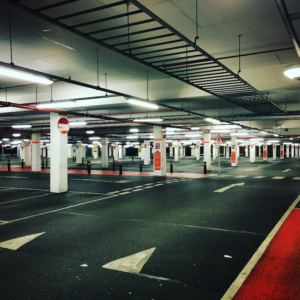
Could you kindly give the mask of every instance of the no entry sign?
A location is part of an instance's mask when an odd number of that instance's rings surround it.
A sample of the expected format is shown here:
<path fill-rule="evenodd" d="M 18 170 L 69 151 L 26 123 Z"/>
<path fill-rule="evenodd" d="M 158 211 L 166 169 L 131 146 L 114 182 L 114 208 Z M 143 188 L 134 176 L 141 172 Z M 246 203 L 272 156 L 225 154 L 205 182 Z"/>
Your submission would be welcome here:
<path fill-rule="evenodd" d="M 58 122 L 58 128 L 61 133 L 64 134 L 68 133 L 70 126 L 69 128 L 69 123 L 67 119 L 65 118 L 60 118 Z"/>

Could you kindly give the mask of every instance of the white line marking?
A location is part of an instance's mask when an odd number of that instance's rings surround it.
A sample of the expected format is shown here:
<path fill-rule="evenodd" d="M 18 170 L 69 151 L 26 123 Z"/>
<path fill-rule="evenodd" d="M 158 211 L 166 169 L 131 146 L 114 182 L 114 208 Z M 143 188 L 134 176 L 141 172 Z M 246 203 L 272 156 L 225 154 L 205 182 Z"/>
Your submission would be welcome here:
<path fill-rule="evenodd" d="M 0 202 L 0 205 L 9 203 L 21 201 L 34 198 L 46 196 L 51 194 L 49 192 L 48 194 L 44 194 L 35 196 L 28 197 L 15 200 L 12 200 L 4 202 Z"/>
<path fill-rule="evenodd" d="M 25 244 L 31 241 L 41 235 L 45 233 L 46 232 L 41 232 L 43 233 L 34 234 L 21 237 L 5 241 L 0 243 L 0 247 L 12 250 L 16 250 Z"/>
<path fill-rule="evenodd" d="M 221 193 L 233 187 L 238 186 L 242 186 L 245 184 L 243 183 L 238 183 L 236 184 L 232 184 L 223 188 L 219 189 L 213 192 L 216 192 Z"/>
<path fill-rule="evenodd" d="M 286 177 L 276 176 L 278 177 L 274 177 L 270 179 L 280 180 Z"/>
<path fill-rule="evenodd" d="M 135 192 L 143 190 L 144 189 L 136 189 L 131 192 Z"/>
<path fill-rule="evenodd" d="M 265 176 L 256 176 L 252 178 L 261 179 L 267 177 Z"/>
<path fill-rule="evenodd" d="M 281 172 L 286 172 L 291 171 L 291 169 L 287 169 Z"/>
<path fill-rule="evenodd" d="M 234 177 L 238 178 L 241 178 L 248 177 L 248 175 L 241 175 L 237 176 Z"/>
<path fill-rule="evenodd" d="M 280 228 L 291 212 L 295 207 L 298 203 L 300 199 L 300 195 L 299 195 L 289 208 L 276 225 L 258 249 L 244 268 L 240 273 L 236 279 L 232 284 L 225 294 L 221 299 L 222 300 L 231 300 L 237 292 L 244 282 L 247 277 L 255 266 L 266 250 L 268 246 Z"/>
<path fill-rule="evenodd" d="M 131 194 L 130 193 L 132 192 L 122 192 L 124 193 L 119 193 L 119 195 Z"/>
<path fill-rule="evenodd" d="M 0 225 L 3 224 L 7 223 L 7 221 L 0 220 Z"/>
<path fill-rule="evenodd" d="M 134 189 L 132 188 L 126 188 L 128 189 L 124 189 L 121 191 L 126 191 Z"/>
<path fill-rule="evenodd" d="M 144 188 L 146 189 L 153 188 L 155 186 L 148 186 L 146 187 Z"/>
<path fill-rule="evenodd" d="M 27 177 L 13 176 L 0 176 L 0 178 L 19 178 L 17 179 L 24 178 L 29 178 Z"/>
<path fill-rule="evenodd" d="M 153 183 L 147 183 L 149 184 L 143 184 L 146 186 L 155 184 Z"/>
<path fill-rule="evenodd" d="M 4 187 L 2 188 L 13 189 L 17 189 L 26 190 L 41 191 L 45 191 L 49 192 L 49 188 L 48 190 L 46 189 L 40 189 L 28 188 L 14 187 Z"/>
<path fill-rule="evenodd" d="M 132 181 L 129 180 L 119 180 L 114 182 L 118 183 L 127 183 Z"/>
<path fill-rule="evenodd" d="M 165 184 L 155 184 L 157 185 L 153 185 L 156 186 L 161 186 Z"/>
<path fill-rule="evenodd" d="M 145 264 L 149 259 L 156 248 L 152 248 L 134 254 L 129 256 L 124 257 L 120 259 L 115 260 L 104 265 L 101 267 L 103 268 L 120 271 L 122 272 L 133 273 L 139 273 L 142 269 Z"/>
<path fill-rule="evenodd" d="M 295 177 L 291 180 L 300 180 L 300 177 Z"/>

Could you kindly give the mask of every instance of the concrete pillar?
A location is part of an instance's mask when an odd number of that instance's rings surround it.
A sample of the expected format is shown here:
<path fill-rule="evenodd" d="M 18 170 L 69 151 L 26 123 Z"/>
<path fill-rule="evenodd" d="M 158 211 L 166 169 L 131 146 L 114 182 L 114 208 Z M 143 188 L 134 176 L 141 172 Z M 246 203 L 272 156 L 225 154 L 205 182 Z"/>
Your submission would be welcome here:
<path fill-rule="evenodd" d="M 196 160 L 200 160 L 200 142 L 197 142 L 197 144 L 195 148 L 194 149 L 195 154 L 196 158 Z"/>
<path fill-rule="evenodd" d="M 119 145 L 118 148 L 119 155 L 119 159 L 123 158 L 123 149 L 122 145 Z"/>
<path fill-rule="evenodd" d="M 289 158 L 290 154 L 290 146 L 288 143 L 286 146 L 286 157 Z"/>
<path fill-rule="evenodd" d="M 31 155 L 31 149 L 32 151 L 31 143 L 30 141 L 26 141 L 25 144 L 25 166 L 31 166 L 32 162 Z"/>
<path fill-rule="evenodd" d="M 82 143 L 83 142 L 80 141 L 76 142 L 76 162 L 77 164 L 81 164 L 82 162 Z"/>
<path fill-rule="evenodd" d="M 40 142 L 41 134 L 37 133 L 33 133 L 35 134 L 32 134 L 32 170 L 33 172 L 37 172 L 41 171 L 41 151 Z"/>
<path fill-rule="evenodd" d="M 102 137 L 101 140 L 102 147 L 101 160 L 101 164 L 102 168 L 108 168 L 108 138 L 106 137 Z"/>
<path fill-rule="evenodd" d="M 123 157 L 127 156 L 126 155 L 126 149 L 124 145 L 122 149 L 123 153 Z"/>
<path fill-rule="evenodd" d="M 299 145 L 295 145 L 295 157 L 298 158 L 299 156 Z"/>
<path fill-rule="evenodd" d="M 240 155 L 240 147 L 241 146 L 237 145 L 237 156 L 239 159 Z"/>
<path fill-rule="evenodd" d="M 86 158 L 86 145 L 82 145 L 82 157 L 85 158 Z"/>
<path fill-rule="evenodd" d="M 76 144 L 72 144 L 72 158 L 75 157 L 76 157 Z M 48 151 L 47 150 L 47 152 L 48 152 Z"/>
<path fill-rule="evenodd" d="M 294 153 L 294 144 L 292 144 L 291 147 L 291 157 L 293 158 L 295 156 Z"/>
<path fill-rule="evenodd" d="M 93 142 L 93 149 L 92 147 L 93 151 L 92 149 L 93 153 L 93 157 L 94 159 L 98 159 L 98 142 Z"/>
<path fill-rule="evenodd" d="M 230 144 L 226 143 L 226 159 L 229 159 L 229 145 Z"/>
<path fill-rule="evenodd" d="M 173 157 L 173 147 L 174 146 L 170 145 L 169 150 L 169 156 L 172 157 Z"/>
<path fill-rule="evenodd" d="M 245 156 L 248 157 L 249 155 L 249 147 L 247 144 L 245 147 Z"/>
<path fill-rule="evenodd" d="M 273 160 L 276 160 L 277 159 L 276 155 L 277 157 L 277 150 L 276 146 L 277 148 L 276 143 L 273 143 L 272 147 L 273 151 Z"/>
<path fill-rule="evenodd" d="M 144 157 L 144 165 L 150 165 L 151 158 L 150 149 L 150 140 L 145 140 L 144 143 L 143 151 Z"/>
<path fill-rule="evenodd" d="M 264 141 L 263 148 L 263 160 L 266 161 L 267 161 L 268 156 L 268 152 L 267 149 L 268 151 L 267 141 Z"/>
<path fill-rule="evenodd" d="M 163 137 L 162 127 L 160 126 L 153 126 L 154 139 L 153 146 L 154 169 L 154 175 L 161 176 L 165 176 L 166 174 L 166 141 Z"/>
<path fill-rule="evenodd" d="M 237 147 L 238 146 L 237 143 L 237 138 L 236 136 L 232 136 L 231 139 L 231 166 L 238 166 L 238 162 Z"/>
<path fill-rule="evenodd" d="M 250 149 L 250 163 L 255 163 L 256 153 L 256 149 L 255 142 L 254 140 L 250 140 L 250 144 L 249 149 L 250 147 L 249 151 Z"/>
<path fill-rule="evenodd" d="M 183 157 L 187 156 L 186 155 L 186 146 L 183 146 Z"/>
<path fill-rule="evenodd" d="M 183 157 L 183 146 L 184 145 L 180 144 L 179 149 L 179 158 L 182 159 Z"/>
<path fill-rule="evenodd" d="M 142 152 L 141 145 L 139 145 L 138 150 L 138 156 L 141 160 L 141 152 L 142 154 L 141 150 Z"/>
<path fill-rule="evenodd" d="M 25 142 L 22 142 L 21 144 L 20 155 L 21 161 L 23 159 L 24 162 L 25 160 Z M 4 149 L 3 147 L 2 150 Z"/>
<path fill-rule="evenodd" d="M 51 156 L 55 159 L 51 159 L 50 168 L 50 192 L 57 193 L 62 193 L 68 191 L 68 171 L 67 148 L 68 137 L 67 133 L 61 133 L 58 128 L 58 121 L 62 118 L 66 118 L 66 116 L 60 115 L 56 113 L 50 112 L 50 122 L 51 144 Z"/>
<path fill-rule="evenodd" d="M 178 141 L 175 141 L 173 142 L 174 146 L 174 160 L 175 162 L 179 161 L 179 145 Z"/>
<path fill-rule="evenodd" d="M 280 144 L 280 159 L 284 159 L 284 144 Z"/>
<path fill-rule="evenodd" d="M 203 134 L 204 148 L 204 162 L 206 162 L 206 166 L 208 171 L 212 170 L 211 169 L 211 137 L 211 133 L 205 133 Z"/>
<path fill-rule="evenodd" d="M 259 152 L 258 156 L 261 157 L 261 145 L 258 145 L 258 148 Z"/>
<path fill-rule="evenodd" d="M 68 145 L 67 148 L 67 156 L 68 158 L 72 158 L 72 145 Z M 43 149 L 42 156 L 45 157 L 45 154 L 44 151 L 45 153 L 44 149 L 45 149 L 43 146 Z"/>
<path fill-rule="evenodd" d="M 113 153 L 114 161 L 117 162 L 118 162 L 119 158 L 118 148 L 118 144 L 115 142 L 113 144 Z"/>
<path fill-rule="evenodd" d="M 217 145 L 213 144 L 213 160 L 217 159 L 216 158 L 216 146 Z"/>

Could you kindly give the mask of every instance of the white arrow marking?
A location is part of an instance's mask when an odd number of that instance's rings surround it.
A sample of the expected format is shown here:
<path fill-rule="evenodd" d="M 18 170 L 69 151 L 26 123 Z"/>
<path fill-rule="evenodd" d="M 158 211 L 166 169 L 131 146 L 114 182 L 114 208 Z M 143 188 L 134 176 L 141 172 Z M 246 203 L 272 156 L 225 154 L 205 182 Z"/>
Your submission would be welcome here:
<path fill-rule="evenodd" d="M 242 186 L 246 183 L 236 183 L 238 184 L 233 184 L 223 188 L 219 189 L 213 192 L 215 192 L 221 193 L 233 187 L 238 186 Z"/>
<path fill-rule="evenodd" d="M 1 243 L 0 242 L 0 247 L 12 250 L 16 250 L 25 244 L 31 241 L 41 235 L 45 233 L 46 232 L 41 232 L 43 233 L 39 233 L 26 236 L 5 241 Z"/>
<path fill-rule="evenodd" d="M 286 172 L 291 171 L 291 169 L 287 169 L 281 172 Z"/>
<path fill-rule="evenodd" d="M 153 248 L 146 250 L 117 260 L 116 260 L 102 266 L 103 268 L 121 271 L 123 272 L 134 273 L 139 273 L 152 254 L 155 250 L 157 248 Z"/>

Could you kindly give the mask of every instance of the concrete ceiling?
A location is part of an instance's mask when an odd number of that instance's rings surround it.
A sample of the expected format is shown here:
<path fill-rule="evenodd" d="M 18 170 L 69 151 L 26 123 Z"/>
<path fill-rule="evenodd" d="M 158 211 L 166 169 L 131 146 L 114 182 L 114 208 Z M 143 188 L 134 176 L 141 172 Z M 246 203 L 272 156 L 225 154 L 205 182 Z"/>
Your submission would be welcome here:
<path fill-rule="evenodd" d="M 12 49 L 13 63 L 18 66 L 88 84 L 96 87 L 99 79 L 99 87 L 145 99 L 147 98 L 147 71 L 149 76 L 148 87 L 148 99 L 161 105 L 157 112 L 127 104 L 125 98 L 118 96 L 114 97 L 82 100 L 76 111 L 125 119 L 152 117 L 160 116 L 164 118 L 163 126 L 173 125 L 185 128 L 184 134 L 189 132 L 188 128 L 199 125 L 203 131 L 215 128 L 227 128 L 244 131 L 239 125 L 251 127 L 250 133 L 254 136 L 259 136 L 259 130 L 270 131 L 269 137 L 273 137 L 271 133 L 278 133 L 284 138 L 300 135 L 300 82 L 283 76 L 283 71 L 287 65 L 300 62 L 292 41 L 283 22 L 275 0 L 258 1 L 254 0 L 218 0 L 212 1 L 198 0 L 198 36 L 197 45 L 216 58 L 224 58 L 219 61 L 236 74 L 239 69 L 239 35 L 241 35 L 241 54 L 263 53 L 241 57 L 241 78 L 287 111 L 287 114 L 262 116 L 239 106 L 205 92 L 197 88 L 86 39 L 11 5 L 13 3 L 21 4 L 34 9 L 41 7 L 40 0 L 18 1 L 0 0 L 0 62 L 11 63 L 8 15 L 11 11 Z M 105 92 L 60 81 L 51 85 L 37 85 L 6 77 L 0 75 L 0 101 L 32 105 L 39 102 L 106 96 Z M 177 0 L 146 0 L 140 1 L 148 9 L 193 42 L 196 35 L 196 12 L 195 1 Z M 33 130 L 49 133 L 49 113 L 12 107 L 0 107 L 0 138 L 7 137 L 12 138 L 11 125 L 17 122 L 27 122 L 33 125 Z M 88 121 L 87 127 L 71 129 L 72 138 L 87 140 L 86 129 L 94 128 L 96 136 L 109 136 L 113 140 L 126 141 L 123 137 L 127 135 L 131 126 L 140 127 L 140 132 L 149 133 L 153 129 L 148 125 L 117 122 L 85 117 L 80 119 Z M 48 17 L 54 18 L 67 14 L 106 5 L 117 1 L 99 0 L 79 0 L 66 5 L 43 11 Z M 86 22 L 123 13 L 127 4 L 107 10 L 66 19 L 65 24 L 70 25 Z M 126 18 L 114 20 L 110 25 L 106 22 L 82 27 L 84 32 L 102 29 L 106 26 L 117 26 L 126 23 Z M 296 0 L 284 0 L 289 14 L 300 12 L 300 2 Z M 201 114 L 225 121 L 216 126 L 204 121 Z M 294 20 L 293 23 L 299 38 L 300 20 Z M 131 21 L 140 21 L 143 17 L 133 14 Z M 59 2 L 54 0 L 43 1 L 43 6 Z M 93 36 L 101 39 L 107 37 L 107 32 Z M 98 52 L 99 78 L 97 80 L 97 54 Z M 31 132 L 25 132 L 21 138 L 29 137 Z M 129 5 L 129 12 L 134 11 L 133 5 Z M 142 24 L 137 30 L 145 29 Z M 178 138 L 186 138 L 182 133 Z M 155 35 L 150 32 L 147 37 Z M 146 45 L 140 41 L 139 46 Z"/>

